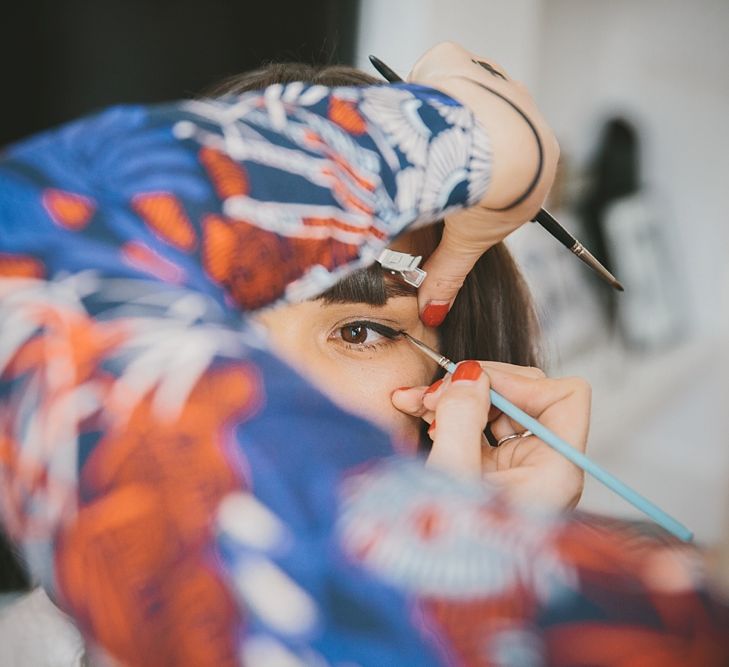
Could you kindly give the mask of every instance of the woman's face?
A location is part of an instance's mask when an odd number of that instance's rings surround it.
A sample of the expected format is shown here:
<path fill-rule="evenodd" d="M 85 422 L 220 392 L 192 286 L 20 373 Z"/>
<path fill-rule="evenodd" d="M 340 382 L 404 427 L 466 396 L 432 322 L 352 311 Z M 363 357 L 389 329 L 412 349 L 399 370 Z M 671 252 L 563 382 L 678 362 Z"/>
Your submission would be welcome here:
<path fill-rule="evenodd" d="M 386 429 L 395 436 L 396 441 L 416 449 L 420 420 L 395 410 L 391 402 L 391 393 L 399 387 L 430 384 L 437 366 L 404 339 L 391 340 L 366 327 L 366 321 L 378 322 L 396 330 L 404 330 L 434 348 L 438 347 L 437 330 L 423 326 L 419 318 L 416 296 L 389 296 L 385 305 L 379 306 L 364 302 L 330 302 L 320 299 L 282 306 L 260 314 L 257 318 L 268 330 L 269 340 L 276 352 L 315 384 L 336 403 L 348 410 L 365 417 Z"/>

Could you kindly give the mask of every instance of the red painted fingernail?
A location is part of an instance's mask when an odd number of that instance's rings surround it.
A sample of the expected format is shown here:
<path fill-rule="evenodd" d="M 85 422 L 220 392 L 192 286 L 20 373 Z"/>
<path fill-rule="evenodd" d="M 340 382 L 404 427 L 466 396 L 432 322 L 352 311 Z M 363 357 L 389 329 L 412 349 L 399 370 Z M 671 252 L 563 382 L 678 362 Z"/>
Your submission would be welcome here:
<path fill-rule="evenodd" d="M 394 390 L 393 392 L 394 394 L 394 391 L 401 391 L 408 390 L 412 388 L 412 386 L 403 386 Z"/>
<path fill-rule="evenodd" d="M 477 380 L 481 375 L 483 371 L 479 363 L 473 360 L 470 360 L 459 363 L 452 377 L 452 382 L 462 381 L 466 380 L 471 381 Z"/>
<path fill-rule="evenodd" d="M 449 311 L 449 302 L 429 302 L 422 312 L 421 319 L 426 326 L 433 327 L 439 326 L 443 322 Z"/>
<path fill-rule="evenodd" d="M 429 386 L 424 393 L 426 395 L 435 392 L 442 385 L 443 381 L 442 377 Z"/>
<path fill-rule="evenodd" d="M 431 423 L 429 427 L 427 432 L 430 437 L 435 430 L 436 428 L 436 420 L 434 419 Z"/>

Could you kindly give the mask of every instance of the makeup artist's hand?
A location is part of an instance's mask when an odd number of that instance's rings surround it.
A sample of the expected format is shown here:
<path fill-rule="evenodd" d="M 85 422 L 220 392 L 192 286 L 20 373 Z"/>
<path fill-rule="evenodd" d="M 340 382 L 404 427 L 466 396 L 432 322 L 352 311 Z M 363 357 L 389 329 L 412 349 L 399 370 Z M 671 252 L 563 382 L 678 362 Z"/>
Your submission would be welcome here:
<path fill-rule="evenodd" d="M 494 362 L 465 361 L 459 364 L 455 373 L 429 388 L 416 387 L 395 392 L 392 399 L 395 407 L 408 414 L 421 417 L 431 424 L 430 435 L 433 443 L 427 464 L 468 476 L 480 476 L 492 483 L 503 487 L 510 496 L 516 500 L 564 509 L 574 507 L 581 496 L 583 485 L 583 472 L 535 436 L 512 438 L 496 449 L 487 444 L 482 432 L 488 421 L 497 440 L 525 430 L 490 404 L 489 391 L 491 387 L 579 450 L 585 450 L 589 426 L 591 391 L 589 385 L 579 378 L 548 379 L 539 369 Z"/>
<path fill-rule="evenodd" d="M 488 134 L 492 150 L 491 181 L 485 196 L 476 206 L 446 218 L 443 240 L 424 266 L 428 276 L 419 290 L 419 308 L 423 322 L 434 327 L 442 322 L 466 276 L 483 253 L 537 213 L 551 188 L 559 155 L 559 148 L 553 133 L 541 115 L 526 88 L 520 83 L 511 79 L 498 64 L 450 42 L 444 42 L 430 49 L 420 58 L 409 75 L 407 80 L 440 89 L 469 107 Z"/>

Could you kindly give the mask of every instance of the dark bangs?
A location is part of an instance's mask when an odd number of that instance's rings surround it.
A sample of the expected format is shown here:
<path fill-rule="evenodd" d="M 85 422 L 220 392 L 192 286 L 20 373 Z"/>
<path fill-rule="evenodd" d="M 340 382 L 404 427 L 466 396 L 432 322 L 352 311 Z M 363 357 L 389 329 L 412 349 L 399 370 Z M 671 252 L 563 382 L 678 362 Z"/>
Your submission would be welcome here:
<path fill-rule="evenodd" d="M 524 366 L 541 366 L 538 321 L 528 288 L 508 250 L 503 243 L 498 243 L 482 255 L 466 278 L 447 317 L 438 329 L 440 352 L 455 362 L 467 359 L 499 361 Z M 370 267 L 356 271 L 340 281 L 318 298 L 327 303 L 364 303 L 374 306 L 384 306 L 389 298 L 400 296 L 417 296 L 416 289 L 375 263 Z M 443 224 L 437 223 L 409 233 L 409 252 L 423 257 L 423 265 L 441 240 Z M 439 369 L 435 377 L 440 377 L 444 372 Z"/>
<path fill-rule="evenodd" d="M 363 303 L 373 306 L 384 306 L 389 298 L 401 296 L 417 297 L 417 290 L 399 277 L 384 270 L 379 264 L 375 263 L 369 267 L 354 272 L 341 280 L 317 298 L 328 304 L 339 303 Z"/>

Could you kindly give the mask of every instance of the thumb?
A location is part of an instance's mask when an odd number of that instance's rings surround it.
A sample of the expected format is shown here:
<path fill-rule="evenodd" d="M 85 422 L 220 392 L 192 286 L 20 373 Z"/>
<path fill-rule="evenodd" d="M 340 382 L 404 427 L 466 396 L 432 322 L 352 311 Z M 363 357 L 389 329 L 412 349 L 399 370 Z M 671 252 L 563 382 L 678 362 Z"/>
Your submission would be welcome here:
<path fill-rule="evenodd" d="M 459 363 L 449 382 L 445 383 L 445 389 L 441 389 L 435 411 L 435 421 L 431 422 L 430 434 L 433 442 L 427 461 L 428 465 L 463 475 L 480 477 L 482 473 L 482 447 L 483 429 L 486 424 L 490 407 L 489 394 L 489 378 L 483 371 L 478 361 L 468 360 Z"/>
<path fill-rule="evenodd" d="M 454 230 L 452 226 L 446 224 L 440 242 L 423 267 L 427 274 L 426 278 L 418 290 L 418 304 L 421 320 L 426 326 L 433 327 L 439 326 L 444 320 L 466 277 L 484 251 L 483 244 L 466 238 Z"/>

